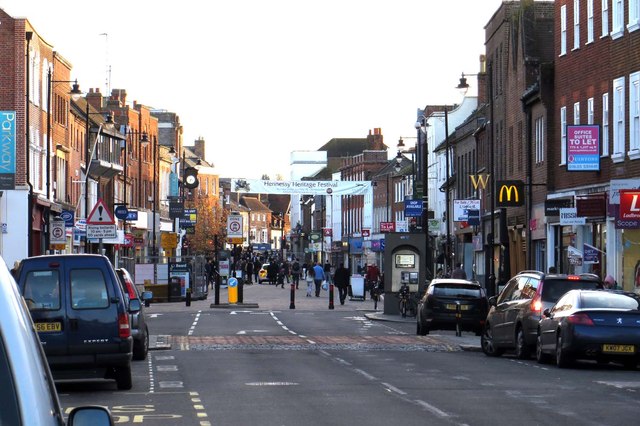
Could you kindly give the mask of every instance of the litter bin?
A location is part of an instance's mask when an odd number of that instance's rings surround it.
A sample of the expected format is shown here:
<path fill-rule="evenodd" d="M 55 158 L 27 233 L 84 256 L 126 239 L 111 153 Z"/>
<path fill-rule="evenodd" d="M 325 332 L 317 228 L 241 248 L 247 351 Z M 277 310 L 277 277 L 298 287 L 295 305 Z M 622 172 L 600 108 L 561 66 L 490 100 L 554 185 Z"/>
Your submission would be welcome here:
<path fill-rule="evenodd" d="M 168 302 L 176 302 L 181 300 L 181 279 L 178 277 L 172 277 L 169 279 L 168 290 Z"/>

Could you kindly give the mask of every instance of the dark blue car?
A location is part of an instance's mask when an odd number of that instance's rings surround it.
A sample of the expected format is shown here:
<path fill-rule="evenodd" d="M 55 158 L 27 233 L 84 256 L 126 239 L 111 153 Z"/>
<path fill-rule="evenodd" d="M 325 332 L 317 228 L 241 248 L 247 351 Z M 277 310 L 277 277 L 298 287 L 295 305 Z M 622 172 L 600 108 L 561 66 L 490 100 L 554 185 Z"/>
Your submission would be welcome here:
<path fill-rule="evenodd" d="M 640 296 L 626 292 L 598 290 L 571 290 L 561 297 L 553 307 L 545 310 L 539 323 L 536 350 L 536 359 L 541 363 L 554 360 L 559 367 L 568 367 L 577 359 L 591 359 L 603 363 L 611 361 L 622 363 L 626 368 L 636 368 L 640 357 Z"/>
<path fill-rule="evenodd" d="M 37 256 L 22 260 L 15 274 L 19 288 L 27 304 L 39 335 L 51 370 L 56 380 L 97 377 L 116 380 L 118 389 L 127 390 L 132 388 L 131 362 L 132 358 L 132 341 L 129 314 L 140 310 L 140 300 L 132 300 L 126 307 L 124 294 L 114 270 L 108 258 L 102 255 L 80 254 Z"/>

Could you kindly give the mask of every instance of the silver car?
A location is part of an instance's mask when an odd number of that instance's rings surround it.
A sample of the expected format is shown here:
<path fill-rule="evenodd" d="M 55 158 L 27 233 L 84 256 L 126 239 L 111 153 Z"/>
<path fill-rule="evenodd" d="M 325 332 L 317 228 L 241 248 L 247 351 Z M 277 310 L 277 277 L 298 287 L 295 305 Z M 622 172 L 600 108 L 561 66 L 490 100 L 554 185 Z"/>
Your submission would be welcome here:
<path fill-rule="evenodd" d="M 29 424 L 48 425 L 64 425 L 83 424 L 102 425 L 114 425 L 108 409 L 99 406 L 79 407 L 72 410 L 66 423 L 60 406 L 56 389 L 43 351 L 38 336 L 27 308 L 14 280 L 9 272 L 4 260 L 0 257 L 0 425 L 25 425 Z"/>

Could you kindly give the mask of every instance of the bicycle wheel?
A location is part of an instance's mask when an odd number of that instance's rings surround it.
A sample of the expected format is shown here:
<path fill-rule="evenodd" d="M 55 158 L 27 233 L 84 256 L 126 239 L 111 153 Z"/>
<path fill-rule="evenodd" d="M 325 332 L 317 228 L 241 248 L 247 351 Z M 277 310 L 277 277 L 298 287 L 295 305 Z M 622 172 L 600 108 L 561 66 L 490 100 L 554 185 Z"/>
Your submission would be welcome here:
<path fill-rule="evenodd" d="M 399 311 L 402 317 L 406 317 L 407 311 L 407 304 L 405 299 L 403 298 L 401 298 L 399 302 Z"/>
<path fill-rule="evenodd" d="M 406 314 L 411 317 L 415 317 L 417 313 L 417 304 L 415 300 L 411 299 L 407 305 L 408 305 L 406 308 Z"/>

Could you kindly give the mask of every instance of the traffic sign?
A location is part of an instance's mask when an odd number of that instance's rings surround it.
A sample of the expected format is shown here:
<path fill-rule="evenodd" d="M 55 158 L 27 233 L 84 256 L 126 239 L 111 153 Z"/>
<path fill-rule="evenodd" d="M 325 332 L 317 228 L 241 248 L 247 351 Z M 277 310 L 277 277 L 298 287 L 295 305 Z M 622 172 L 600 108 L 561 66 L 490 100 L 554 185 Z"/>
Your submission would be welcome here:
<path fill-rule="evenodd" d="M 111 213 L 102 199 L 99 199 L 95 205 L 93 209 L 89 215 L 86 221 L 87 225 L 114 225 L 115 221 Z"/>
<path fill-rule="evenodd" d="M 86 234 L 88 239 L 112 239 L 117 238 L 117 232 L 116 225 L 112 224 L 96 225 L 88 224 L 86 228 Z"/>
<path fill-rule="evenodd" d="M 243 239 L 243 219 L 241 215 L 236 215 L 232 214 L 227 217 L 227 237 L 231 239 L 232 238 L 236 238 Z"/>
<path fill-rule="evenodd" d="M 128 210 L 126 206 L 124 205 L 120 205 L 116 206 L 114 211 L 115 215 L 118 219 L 126 220 L 128 215 Z"/>
<path fill-rule="evenodd" d="M 63 245 L 66 244 L 66 238 L 65 221 L 61 219 L 53 219 L 50 223 L 50 244 L 54 245 L 61 244 Z"/>

